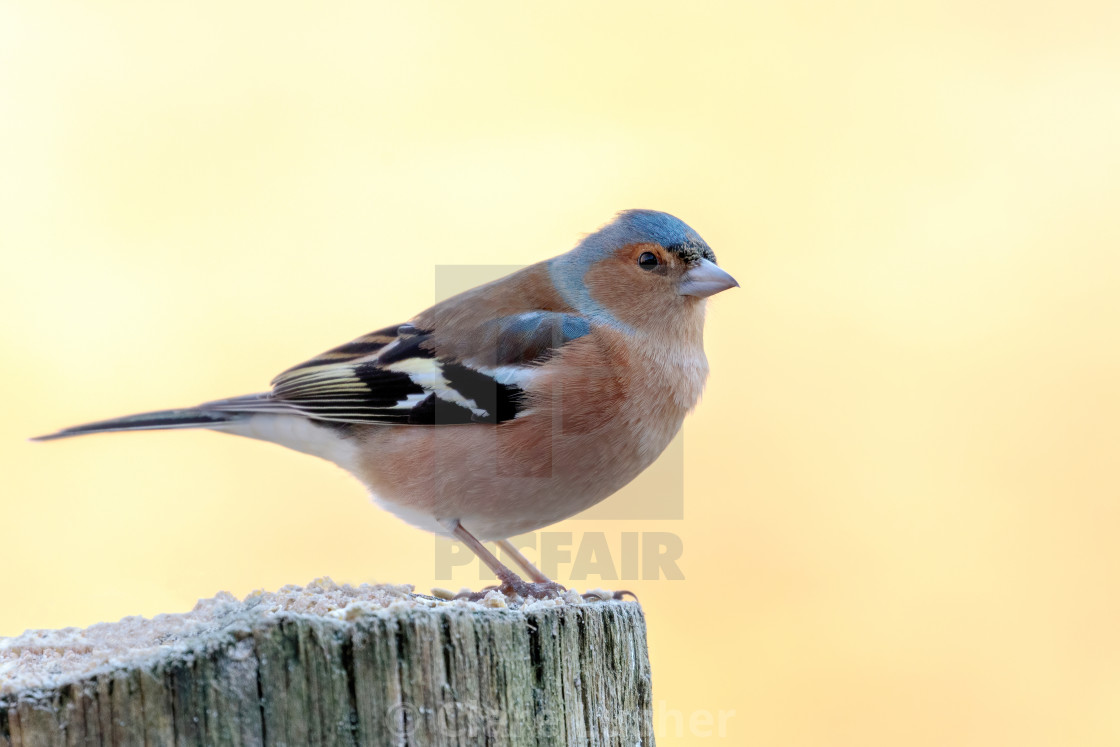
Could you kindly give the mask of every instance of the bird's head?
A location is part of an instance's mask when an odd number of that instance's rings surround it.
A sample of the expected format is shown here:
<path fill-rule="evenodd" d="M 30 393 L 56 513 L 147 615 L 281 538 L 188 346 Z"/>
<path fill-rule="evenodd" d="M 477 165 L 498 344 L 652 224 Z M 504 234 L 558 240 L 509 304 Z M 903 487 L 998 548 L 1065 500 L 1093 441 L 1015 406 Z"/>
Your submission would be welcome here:
<path fill-rule="evenodd" d="M 614 323 L 633 328 L 648 328 L 690 318 L 702 319 L 704 298 L 738 285 L 732 276 L 718 266 L 713 251 L 695 231 L 682 221 L 666 213 L 649 210 L 628 210 L 619 214 L 614 221 L 587 237 L 573 250 L 552 260 L 549 273 L 567 301 L 582 313 L 603 322 Z"/>

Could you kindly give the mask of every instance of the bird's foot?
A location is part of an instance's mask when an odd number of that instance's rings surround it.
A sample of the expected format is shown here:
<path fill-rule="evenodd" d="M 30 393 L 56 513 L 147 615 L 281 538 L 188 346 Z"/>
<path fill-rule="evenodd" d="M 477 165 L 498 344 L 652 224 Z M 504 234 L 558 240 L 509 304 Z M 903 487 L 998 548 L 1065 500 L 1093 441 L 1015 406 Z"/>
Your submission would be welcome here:
<path fill-rule="evenodd" d="M 523 600 L 558 598 L 569 590 L 555 582 L 527 582 L 519 580 L 506 582 L 496 586 L 489 586 L 479 591 L 472 592 L 465 590 L 453 595 L 443 590 L 438 590 L 437 597 L 447 599 L 463 599 L 476 602 L 484 600 L 490 592 L 497 591 L 509 598 L 519 598 Z M 628 590 L 615 591 L 596 589 L 580 594 L 582 598 L 589 601 L 614 601 L 624 600 L 628 596 L 634 600 L 638 600 L 636 594 Z"/>
<path fill-rule="evenodd" d="M 453 599 L 463 599 L 471 601 L 482 601 L 490 593 L 496 590 L 508 598 L 519 598 L 524 600 L 557 598 L 567 591 L 566 587 L 555 582 L 527 582 L 519 579 L 504 581 L 501 585 L 488 587 L 476 592 L 463 591 L 455 595 Z"/>
<path fill-rule="evenodd" d="M 519 581 L 503 583 L 500 589 L 502 593 L 508 596 L 512 594 L 525 599 L 546 599 L 557 598 L 567 592 L 567 588 L 560 584 L 552 581 L 532 582 Z"/>

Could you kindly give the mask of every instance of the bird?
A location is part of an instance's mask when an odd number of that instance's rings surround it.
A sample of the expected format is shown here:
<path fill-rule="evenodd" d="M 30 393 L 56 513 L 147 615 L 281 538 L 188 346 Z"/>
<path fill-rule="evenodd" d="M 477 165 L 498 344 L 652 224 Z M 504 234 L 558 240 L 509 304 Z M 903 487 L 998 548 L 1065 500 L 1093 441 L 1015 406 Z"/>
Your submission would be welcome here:
<path fill-rule="evenodd" d="M 46 441 L 103 432 L 202 428 L 272 442 L 331 461 L 354 475 L 369 490 L 374 502 L 415 527 L 464 542 L 497 577 L 501 594 L 523 600 L 553 597 L 566 591 L 521 554 L 508 539 L 566 519 L 609 497 L 646 469 L 664 450 L 698 402 L 710 368 L 702 345 L 707 297 L 739 285 L 716 261 L 714 252 L 695 230 L 667 212 L 625 209 L 570 250 L 436 303 L 403 323 L 384 327 L 287 369 L 272 379 L 270 391 L 211 401 L 194 407 L 149 412 L 69 427 L 31 440 Z M 515 573 L 485 547 L 493 541 L 530 579 Z"/>

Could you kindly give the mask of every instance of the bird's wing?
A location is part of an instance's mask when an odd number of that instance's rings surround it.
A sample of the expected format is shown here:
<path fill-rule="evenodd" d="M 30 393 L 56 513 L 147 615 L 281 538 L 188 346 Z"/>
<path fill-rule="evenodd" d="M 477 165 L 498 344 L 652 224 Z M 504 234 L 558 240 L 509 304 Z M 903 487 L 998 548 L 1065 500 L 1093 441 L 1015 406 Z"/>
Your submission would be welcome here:
<path fill-rule="evenodd" d="M 418 328 L 410 323 L 379 330 L 328 351 L 275 377 L 272 392 L 210 403 L 206 406 L 213 410 L 299 413 L 316 420 L 346 423 L 370 423 L 428 425 L 505 422 L 525 411 L 522 384 L 563 346 L 591 332 L 590 322 L 580 316 L 556 312 L 535 311 L 502 317 L 464 333 Z"/>

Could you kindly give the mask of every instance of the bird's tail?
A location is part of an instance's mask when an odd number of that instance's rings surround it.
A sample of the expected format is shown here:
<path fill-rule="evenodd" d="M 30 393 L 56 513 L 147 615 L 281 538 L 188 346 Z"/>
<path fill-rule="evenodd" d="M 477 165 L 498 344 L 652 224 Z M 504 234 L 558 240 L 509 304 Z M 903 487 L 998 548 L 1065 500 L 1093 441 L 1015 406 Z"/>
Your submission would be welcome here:
<path fill-rule="evenodd" d="M 46 441 L 88 434 L 106 432 L 195 428 L 211 428 L 245 419 L 249 414 L 238 412 L 227 412 L 197 408 L 159 411 L 144 413 L 79 425 L 63 429 L 58 432 L 32 438 L 31 441 Z"/>

